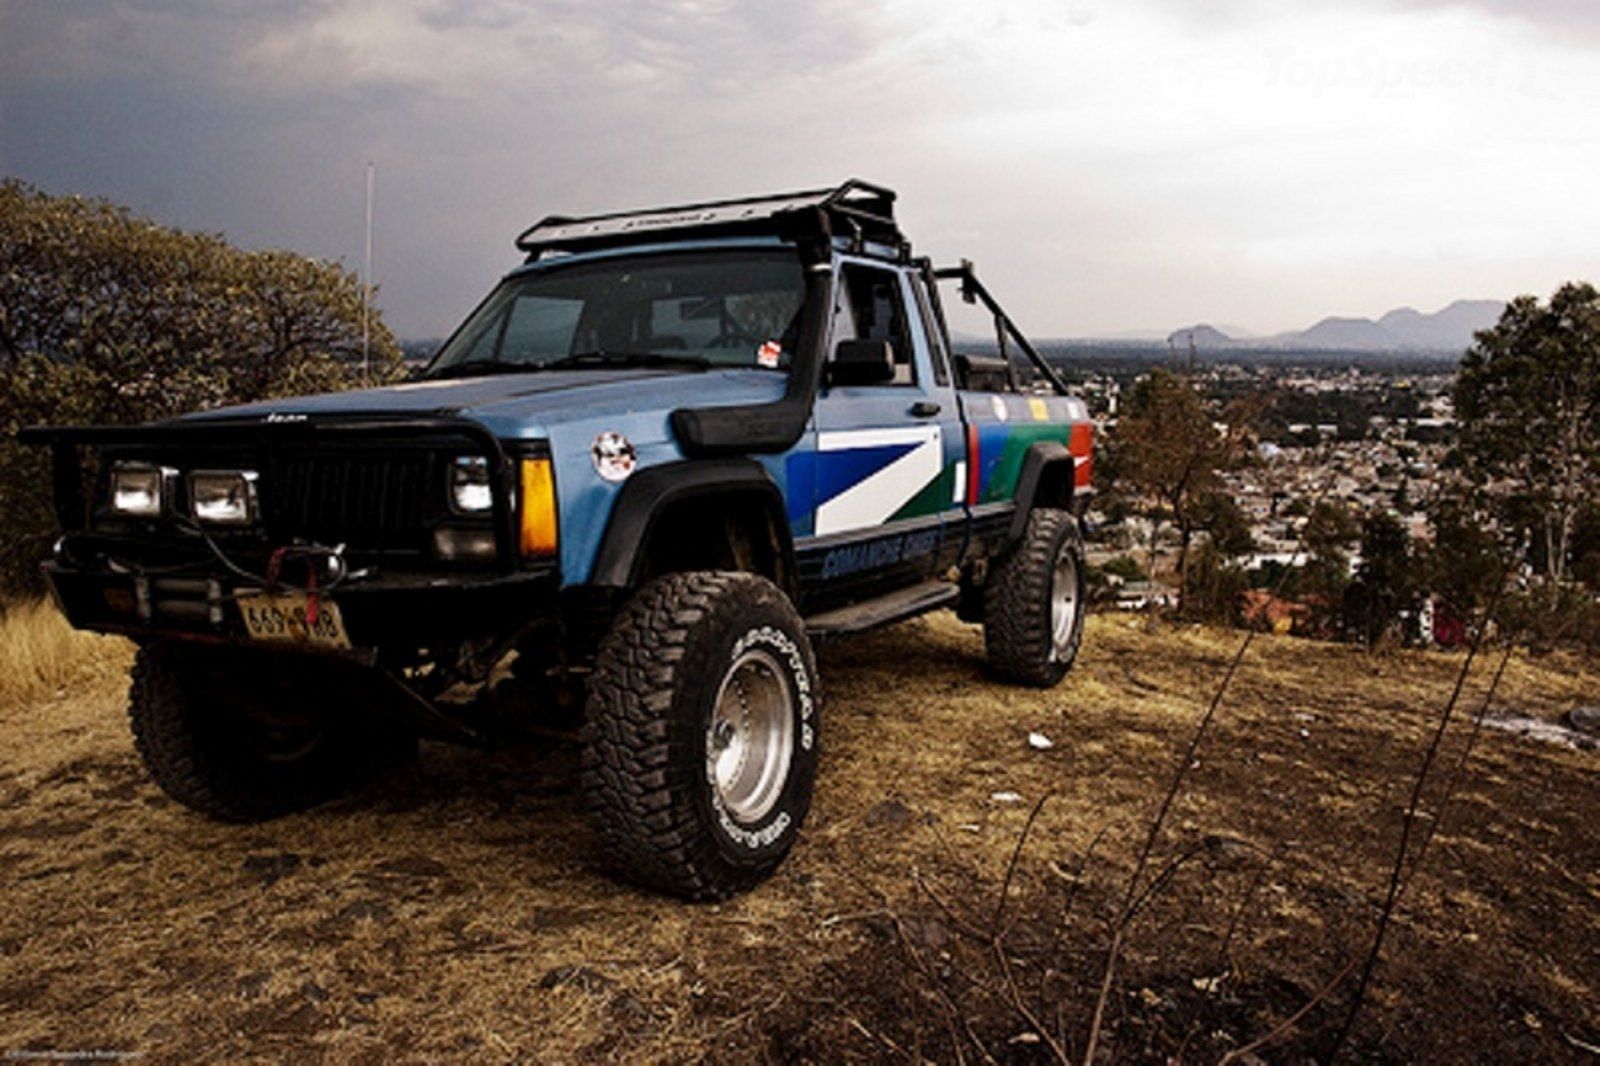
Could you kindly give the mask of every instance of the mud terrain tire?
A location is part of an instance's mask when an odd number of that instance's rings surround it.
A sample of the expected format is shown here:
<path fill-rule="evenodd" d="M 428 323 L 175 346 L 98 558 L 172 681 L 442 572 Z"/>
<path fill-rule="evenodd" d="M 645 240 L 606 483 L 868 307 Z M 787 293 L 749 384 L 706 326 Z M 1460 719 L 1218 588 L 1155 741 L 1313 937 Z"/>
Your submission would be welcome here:
<path fill-rule="evenodd" d="M 135 745 L 152 777 L 167 795 L 191 809 L 221 821 L 239 823 L 262 821 L 315 805 L 360 784 L 381 769 L 413 758 L 417 739 L 409 731 L 372 722 L 355 713 L 338 714 L 313 676 L 291 682 L 279 657 L 253 656 L 222 649 L 188 649 L 153 643 L 140 648 L 133 667 L 129 711 Z M 289 733 L 264 723 L 258 713 L 274 699 L 303 705 L 302 725 Z"/>
<path fill-rule="evenodd" d="M 1071 667 L 1081 642 L 1086 603 L 1083 581 L 1083 549 L 1077 521 L 1064 510 L 1039 508 L 1030 514 L 1022 540 L 993 567 L 984 594 L 984 631 L 987 659 L 991 672 L 1001 680 L 1041 688 L 1055 686 Z M 1063 604 L 1063 597 L 1070 593 L 1070 605 Z"/>
<path fill-rule="evenodd" d="M 589 685 L 581 779 L 589 816 L 605 853 L 623 876 L 643 886 L 693 900 L 717 900 L 754 886 L 773 872 L 793 845 L 810 804 L 817 762 L 819 725 L 815 660 L 804 626 L 785 594 L 765 578 L 733 571 L 668 574 L 647 584 L 630 600 L 603 641 Z"/>

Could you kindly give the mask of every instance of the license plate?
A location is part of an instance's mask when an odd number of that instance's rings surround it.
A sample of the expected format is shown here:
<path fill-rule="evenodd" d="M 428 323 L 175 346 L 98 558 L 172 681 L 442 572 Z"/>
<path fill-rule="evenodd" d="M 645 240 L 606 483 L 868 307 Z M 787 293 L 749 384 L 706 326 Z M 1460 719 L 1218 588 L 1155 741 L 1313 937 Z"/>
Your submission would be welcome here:
<path fill-rule="evenodd" d="M 237 600 L 248 636 L 253 640 L 263 642 L 347 649 L 351 646 L 336 603 L 319 596 L 314 620 L 310 616 L 308 594 L 301 592 L 272 594 L 238 594 Z"/>

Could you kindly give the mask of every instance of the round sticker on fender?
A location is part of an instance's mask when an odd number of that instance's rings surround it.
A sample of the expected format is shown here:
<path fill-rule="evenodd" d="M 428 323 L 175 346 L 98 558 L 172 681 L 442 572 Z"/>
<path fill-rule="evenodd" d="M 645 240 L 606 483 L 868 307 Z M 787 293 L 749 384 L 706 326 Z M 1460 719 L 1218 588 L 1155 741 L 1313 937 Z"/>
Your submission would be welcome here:
<path fill-rule="evenodd" d="M 637 453 L 633 444 L 621 433 L 607 430 L 596 437 L 591 449 L 591 455 L 596 470 L 605 481 L 617 482 L 626 479 L 637 466 Z"/>

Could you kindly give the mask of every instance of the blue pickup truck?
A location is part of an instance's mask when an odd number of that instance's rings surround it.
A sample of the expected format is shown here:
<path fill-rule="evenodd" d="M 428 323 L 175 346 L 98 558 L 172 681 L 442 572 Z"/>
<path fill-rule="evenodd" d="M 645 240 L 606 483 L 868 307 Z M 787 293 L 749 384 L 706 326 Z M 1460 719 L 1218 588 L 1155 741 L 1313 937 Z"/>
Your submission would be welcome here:
<path fill-rule="evenodd" d="M 302 808 L 415 751 L 419 735 L 481 743 L 494 727 L 495 686 L 527 685 L 529 714 L 572 717 L 582 737 L 582 789 L 604 856 L 626 878 L 692 899 L 722 898 L 770 875 L 794 843 L 811 801 L 821 726 L 814 643 L 946 607 L 983 627 L 989 668 L 998 679 L 1037 687 L 1057 684 L 1076 656 L 1085 613 L 1080 525 L 1091 488 L 1091 429 L 1086 412 L 965 264 L 941 269 L 915 255 L 895 220 L 893 191 L 853 180 L 835 188 L 591 217 L 545 217 L 517 239 L 524 256 L 416 377 L 388 387 L 238 406 L 137 427 L 39 427 L 23 438 L 51 449 L 61 536 L 44 568 L 62 609 L 76 627 L 131 635 L 139 644 L 130 701 L 135 743 L 158 785 L 183 804 L 216 818 L 247 822 Z M 953 353 L 940 292 L 949 289 L 993 317 L 998 355 Z"/>

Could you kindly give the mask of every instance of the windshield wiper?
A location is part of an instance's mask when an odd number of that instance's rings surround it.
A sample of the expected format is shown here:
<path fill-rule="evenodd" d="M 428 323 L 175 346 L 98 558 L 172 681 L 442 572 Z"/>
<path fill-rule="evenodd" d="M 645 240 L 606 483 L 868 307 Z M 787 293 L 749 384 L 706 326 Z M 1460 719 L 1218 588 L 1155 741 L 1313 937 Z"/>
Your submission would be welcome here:
<path fill-rule="evenodd" d="M 592 366 L 605 367 L 620 366 L 625 367 L 658 366 L 700 370 L 709 369 L 712 365 L 710 360 L 697 356 L 640 352 L 594 350 L 569 355 L 540 365 L 539 369 L 566 369 Z"/>
<path fill-rule="evenodd" d="M 541 369 L 522 362 L 493 359 L 474 359 L 442 367 L 428 374 L 430 380 L 464 377 L 485 376 L 504 373 L 523 373 Z"/>
<path fill-rule="evenodd" d="M 546 362 L 539 363 L 494 359 L 474 359 L 442 367 L 426 376 L 432 380 L 484 376 L 506 373 L 531 373 L 549 370 L 589 367 L 633 367 L 656 366 L 705 371 L 713 365 L 710 360 L 698 356 L 654 353 L 595 350 L 570 355 Z"/>

